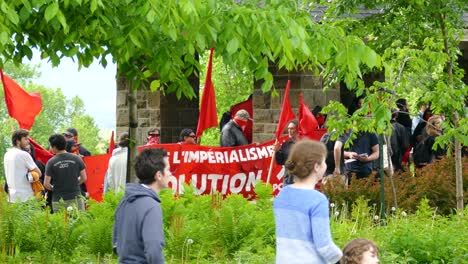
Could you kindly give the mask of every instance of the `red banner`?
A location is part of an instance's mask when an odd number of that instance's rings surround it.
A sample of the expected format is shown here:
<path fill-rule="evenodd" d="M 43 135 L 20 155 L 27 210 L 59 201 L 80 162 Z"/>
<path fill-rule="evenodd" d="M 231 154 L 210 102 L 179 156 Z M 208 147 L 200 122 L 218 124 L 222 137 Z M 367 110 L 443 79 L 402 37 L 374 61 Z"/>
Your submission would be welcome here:
<path fill-rule="evenodd" d="M 139 148 L 140 151 L 146 148 L 164 148 L 169 154 L 169 160 L 171 167 L 172 174 L 169 185 L 175 193 L 179 193 L 183 192 L 183 183 L 192 184 L 195 188 L 197 194 L 209 194 L 216 191 L 224 195 L 231 194 L 242 194 L 246 197 L 254 198 L 254 185 L 257 180 L 266 181 L 272 154 L 274 141 L 272 140 L 261 144 L 251 144 L 246 146 L 225 148 L 182 144 L 166 144 L 143 146 Z M 272 184 L 275 196 L 282 187 L 284 171 L 283 167 L 274 163 L 270 184 Z M 280 141 L 282 142 L 288 138 L 284 137 Z"/>

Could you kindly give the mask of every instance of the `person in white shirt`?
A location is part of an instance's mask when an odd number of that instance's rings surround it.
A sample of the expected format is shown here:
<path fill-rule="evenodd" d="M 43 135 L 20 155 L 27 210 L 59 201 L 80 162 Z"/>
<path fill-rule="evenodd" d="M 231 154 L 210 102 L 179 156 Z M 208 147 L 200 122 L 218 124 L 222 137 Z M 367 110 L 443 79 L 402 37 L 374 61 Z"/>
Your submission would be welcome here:
<path fill-rule="evenodd" d="M 4 154 L 4 165 L 6 181 L 8 186 L 9 202 L 15 203 L 16 202 L 24 202 L 35 197 L 32 189 L 30 180 L 28 178 L 28 174 L 31 170 L 37 172 L 39 176 L 42 176 L 41 172 L 28 152 L 21 150 L 29 146 L 28 131 L 21 129 L 13 132 L 12 137 L 12 147 Z"/>
<path fill-rule="evenodd" d="M 127 154 L 129 138 L 129 134 L 125 132 L 120 135 L 119 140 L 119 144 L 118 142 L 119 147 L 113 150 L 112 155 L 110 159 L 106 179 L 106 186 L 105 191 L 111 190 L 116 191 L 125 190 L 127 167 Z"/>

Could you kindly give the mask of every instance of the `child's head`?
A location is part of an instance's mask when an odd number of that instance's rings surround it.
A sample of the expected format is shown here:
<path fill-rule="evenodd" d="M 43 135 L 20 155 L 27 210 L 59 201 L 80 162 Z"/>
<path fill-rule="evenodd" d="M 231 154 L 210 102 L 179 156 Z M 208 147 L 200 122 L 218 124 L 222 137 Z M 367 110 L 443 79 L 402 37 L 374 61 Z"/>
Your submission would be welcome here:
<path fill-rule="evenodd" d="M 378 254 L 378 247 L 371 241 L 363 238 L 359 238 L 353 240 L 347 244 L 343 250 L 343 256 L 340 262 L 342 264 L 372 264 L 379 263 Z"/>
<path fill-rule="evenodd" d="M 326 169 L 325 159 L 327 154 L 326 146 L 321 142 L 309 140 L 303 140 L 294 144 L 292 148 L 287 161 L 286 162 L 286 167 L 290 174 L 294 175 L 296 179 L 300 180 L 308 178 L 313 172 L 318 176 L 322 176 Z"/>

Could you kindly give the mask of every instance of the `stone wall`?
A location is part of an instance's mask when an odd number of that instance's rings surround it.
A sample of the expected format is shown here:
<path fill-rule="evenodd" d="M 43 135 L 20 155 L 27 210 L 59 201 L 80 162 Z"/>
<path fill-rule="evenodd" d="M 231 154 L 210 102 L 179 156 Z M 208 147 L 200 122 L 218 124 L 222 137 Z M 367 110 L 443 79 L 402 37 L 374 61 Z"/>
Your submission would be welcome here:
<path fill-rule="evenodd" d="M 254 142 L 261 142 L 273 139 L 280 114 L 282 104 L 284 97 L 285 88 L 288 80 L 291 80 L 291 84 L 289 96 L 293 111 L 297 114 L 299 103 L 299 94 L 302 93 L 304 102 L 312 110 L 316 105 L 325 106 L 331 100 L 340 101 L 340 92 L 339 85 L 324 92 L 322 89 L 323 85 L 321 77 L 317 76 L 312 72 L 289 72 L 281 70 L 271 69 L 274 74 L 274 86 L 279 96 L 273 96 L 271 92 L 264 94 L 260 89 L 262 82 L 256 82 L 253 99 L 254 107 Z"/>
<path fill-rule="evenodd" d="M 264 93 L 260 90 L 261 82 L 255 84 L 253 100 L 254 108 L 254 142 L 262 142 L 273 138 L 279 118 L 282 103 L 284 96 L 284 91 L 287 81 L 291 79 L 290 99 L 293 109 L 297 115 L 299 99 L 299 93 L 303 93 L 304 101 L 311 109 L 317 105 L 324 106 L 331 100 L 340 101 L 340 90 L 338 84 L 335 88 L 329 89 L 325 93 L 322 89 L 322 78 L 310 72 L 288 72 L 280 70 L 271 69 L 274 74 L 274 85 L 279 96 L 272 96 L 272 92 Z M 164 95 L 160 92 L 140 91 L 139 89 L 137 99 L 138 112 L 137 145 L 145 144 L 148 130 L 152 127 L 161 128 L 161 143 L 173 143 L 178 142 L 178 137 L 182 128 L 191 128 L 196 130 L 199 112 L 198 97 L 191 100 L 182 97 L 179 101 L 174 94 Z M 123 78 L 117 81 L 117 137 L 120 133 L 128 131 L 129 124 L 127 99 L 128 93 L 128 85 Z M 199 91 L 199 80 L 191 77 L 190 81 L 196 95 Z"/>
<path fill-rule="evenodd" d="M 195 130 L 197 125 L 199 111 L 198 98 L 194 98 L 191 100 L 182 97 L 179 101 L 174 94 L 163 95 L 160 91 L 156 92 L 152 92 L 147 90 L 139 90 L 137 94 L 137 110 L 138 126 L 136 134 L 137 145 L 143 145 L 146 143 L 147 133 L 150 128 L 156 127 L 161 129 L 161 143 L 171 143 L 178 142 L 178 138 L 180 131 L 184 128 L 191 128 Z M 124 78 L 117 79 L 117 104 L 116 119 L 117 133 L 116 137 L 124 132 L 128 132 L 129 127 L 128 98 L 129 87 Z M 198 94 L 199 88 L 199 80 L 191 77 L 190 82 L 196 94 Z"/>

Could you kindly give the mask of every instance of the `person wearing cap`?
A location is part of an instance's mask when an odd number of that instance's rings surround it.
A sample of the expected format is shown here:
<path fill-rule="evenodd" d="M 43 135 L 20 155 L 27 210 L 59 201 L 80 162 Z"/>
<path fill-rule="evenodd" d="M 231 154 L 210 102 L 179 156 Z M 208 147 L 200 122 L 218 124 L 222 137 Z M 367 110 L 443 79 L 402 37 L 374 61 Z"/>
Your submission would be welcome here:
<path fill-rule="evenodd" d="M 78 154 L 82 156 L 91 156 L 91 153 L 84 147 L 80 144 L 78 142 L 78 132 L 76 128 L 71 127 L 67 129 L 63 134 L 64 135 L 66 139 L 74 139 L 74 140 L 78 145 Z"/>
<path fill-rule="evenodd" d="M 160 130 L 157 128 L 151 128 L 148 132 L 147 142 L 146 145 L 159 144 L 160 144 Z"/>
<path fill-rule="evenodd" d="M 242 109 L 235 114 L 234 118 L 227 123 L 223 128 L 221 132 L 220 143 L 221 147 L 229 147 L 247 145 L 248 143 L 243 131 L 247 128 L 248 120 L 251 120 L 249 113 L 246 110 Z"/>
<path fill-rule="evenodd" d="M 180 134 L 180 140 L 179 144 L 196 144 L 196 136 L 193 130 L 188 128 L 183 128 Z"/>

